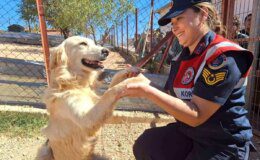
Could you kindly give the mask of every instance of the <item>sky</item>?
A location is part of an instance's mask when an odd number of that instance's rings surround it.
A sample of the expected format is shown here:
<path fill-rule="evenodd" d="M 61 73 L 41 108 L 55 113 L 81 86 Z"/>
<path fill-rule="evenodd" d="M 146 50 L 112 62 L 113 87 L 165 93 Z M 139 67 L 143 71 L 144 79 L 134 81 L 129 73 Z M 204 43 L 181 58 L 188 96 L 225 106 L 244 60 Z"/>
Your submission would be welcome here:
<path fill-rule="evenodd" d="M 12 24 L 19 24 L 23 26 L 25 26 L 26 25 L 24 21 L 20 19 L 20 14 L 18 14 L 18 5 L 20 2 L 20 0 L 1 0 L 0 3 L 0 30 L 7 30 L 7 27 Z"/>
<path fill-rule="evenodd" d="M 20 18 L 20 14 L 16 11 L 18 11 L 18 5 L 20 4 L 21 0 L 0 0 L 0 30 L 4 30 L 6 31 L 8 26 L 12 24 L 19 24 L 26 27 L 27 26 L 25 22 Z M 151 0 L 134 0 L 134 6 L 139 9 L 138 20 L 138 33 L 142 33 L 144 30 L 148 28 L 150 9 L 151 4 Z M 237 4 L 235 10 L 235 14 L 236 14 L 240 17 L 241 21 L 242 22 L 244 18 L 248 13 L 246 12 L 251 12 L 253 0 L 246 0 L 248 1 L 246 4 L 244 0 L 237 0 L 236 2 Z M 135 33 L 135 16 L 131 15 L 128 20 L 129 22 L 129 36 L 132 37 Z M 154 10 L 158 9 L 166 4 L 172 0 L 154 0 Z M 154 26 L 153 28 L 155 29 L 159 27 L 157 23 L 158 20 L 160 16 L 157 14 L 155 14 L 154 21 Z M 126 21 L 124 21 L 124 32 L 126 32 Z M 220 1 L 218 0 L 213 0 L 216 1 Z"/>
<path fill-rule="evenodd" d="M 0 0 L 0 30 L 2 30 L 6 31 L 8 26 L 14 24 L 18 24 L 27 27 L 26 23 L 20 18 L 20 14 L 18 12 L 19 7 L 17 6 L 20 4 L 21 0 Z M 138 32 L 141 33 L 147 28 L 149 21 L 149 16 L 151 7 L 151 0 L 134 0 L 134 3 L 135 7 L 139 9 L 138 20 Z M 135 32 L 135 16 L 133 15 L 128 17 L 129 24 L 128 29 L 129 27 L 129 37 L 133 36 Z M 171 1 L 169 0 L 154 0 L 154 8 L 155 10 L 163 6 L 167 3 Z M 154 21 L 154 28 L 158 28 L 158 26 L 157 22 L 159 18 L 159 14 L 155 14 Z M 126 21 L 124 23 L 124 27 L 122 28 L 126 29 Z"/>

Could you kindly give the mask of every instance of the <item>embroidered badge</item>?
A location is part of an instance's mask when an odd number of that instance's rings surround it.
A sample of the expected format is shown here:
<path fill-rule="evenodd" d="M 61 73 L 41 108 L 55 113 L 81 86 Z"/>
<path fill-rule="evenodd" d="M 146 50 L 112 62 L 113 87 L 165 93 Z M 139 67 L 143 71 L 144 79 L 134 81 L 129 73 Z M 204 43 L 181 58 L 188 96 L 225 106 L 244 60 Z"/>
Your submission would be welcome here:
<path fill-rule="evenodd" d="M 204 68 L 203 71 L 202 75 L 204 79 L 206 84 L 210 85 L 214 85 L 218 83 L 219 82 L 224 81 L 226 79 L 227 71 L 223 71 L 216 73 L 211 73 L 208 69 Z"/>
<path fill-rule="evenodd" d="M 185 72 L 183 77 L 182 78 L 181 83 L 185 85 L 190 83 L 192 80 L 194 76 L 194 69 L 191 67 L 189 67 Z"/>
<path fill-rule="evenodd" d="M 213 70 L 216 70 L 221 68 L 227 64 L 227 57 L 226 56 L 222 54 L 222 55 L 219 56 L 213 61 L 208 65 L 209 68 Z"/>

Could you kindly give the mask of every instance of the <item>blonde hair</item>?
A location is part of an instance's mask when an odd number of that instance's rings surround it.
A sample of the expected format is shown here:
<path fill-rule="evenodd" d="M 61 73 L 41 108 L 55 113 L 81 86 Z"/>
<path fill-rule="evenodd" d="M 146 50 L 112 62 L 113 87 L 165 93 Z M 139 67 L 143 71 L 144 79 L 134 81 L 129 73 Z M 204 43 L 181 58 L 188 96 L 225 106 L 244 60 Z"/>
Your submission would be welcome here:
<path fill-rule="evenodd" d="M 220 18 L 215 7 L 212 3 L 206 2 L 203 2 L 199 3 L 193 6 L 192 8 L 195 12 L 199 12 L 200 11 L 205 12 L 203 8 L 207 8 L 208 10 L 208 15 L 207 24 L 209 28 L 218 34 L 219 34 L 225 37 L 226 35 L 226 30 L 222 23 Z"/>

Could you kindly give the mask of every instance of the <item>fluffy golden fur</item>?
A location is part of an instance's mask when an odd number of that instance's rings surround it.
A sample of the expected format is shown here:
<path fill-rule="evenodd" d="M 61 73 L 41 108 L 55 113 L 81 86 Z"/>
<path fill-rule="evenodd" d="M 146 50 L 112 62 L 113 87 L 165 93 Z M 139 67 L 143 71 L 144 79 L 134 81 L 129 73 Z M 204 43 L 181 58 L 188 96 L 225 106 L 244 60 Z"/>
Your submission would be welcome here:
<path fill-rule="evenodd" d="M 42 131 L 48 140 L 39 150 L 36 159 L 43 160 L 76 160 L 91 159 L 92 153 L 97 140 L 97 134 L 99 130 L 108 118 L 111 117 L 115 102 L 117 98 L 116 96 L 118 92 L 125 88 L 127 83 L 134 81 L 146 80 L 139 77 L 132 78 L 125 80 L 126 76 L 127 70 L 119 71 L 113 78 L 110 87 L 102 96 L 98 96 L 95 91 L 98 78 L 103 71 L 102 60 L 104 60 L 108 53 L 108 51 L 102 47 L 96 46 L 92 40 L 78 36 L 74 36 L 67 39 L 57 47 L 51 50 L 50 67 L 51 71 L 50 78 L 50 84 L 45 93 L 44 99 L 49 115 L 49 121 L 47 126 Z"/>

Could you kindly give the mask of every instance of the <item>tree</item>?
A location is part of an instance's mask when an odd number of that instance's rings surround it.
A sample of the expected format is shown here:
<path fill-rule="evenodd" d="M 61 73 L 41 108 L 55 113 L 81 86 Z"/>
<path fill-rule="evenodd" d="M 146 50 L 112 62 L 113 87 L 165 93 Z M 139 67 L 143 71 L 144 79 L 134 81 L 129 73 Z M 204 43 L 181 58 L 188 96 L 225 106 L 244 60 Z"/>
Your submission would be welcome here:
<path fill-rule="evenodd" d="M 18 13 L 22 14 L 21 15 L 21 18 L 25 20 L 28 26 L 29 30 L 30 33 L 31 31 L 31 25 L 33 24 L 35 28 L 35 25 L 38 17 L 37 13 L 37 9 L 36 2 L 35 0 L 22 0 L 20 4 L 19 5 Z"/>
<path fill-rule="evenodd" d="M 64 36 L 64 39 L 68 37 L 70 32 L 79 33 L 83 33 L 87 35 L 92 35 L 96 42 L 96 37 L 97 31 L 105 33 L 107 31 L 114 25 L 122 21 L 126 14 L 133 13 L 134 10 L 133 5 L 133 0 L 70 0 L 44 0 L 44 5 L 45 17 L 49 26 L 51 26 L 54 28 L 59 29 Z M 19 6 L 19 13 L 21 13 L 21 18 L 25 20 L 29 27 L 29 31 L 31 31 L 31 25 L 34 24 L 34 26 L 38 18 L 36 2 L 35 0 L 23 0 Z"/>
<path fill-rule="evenodd" d="M 133 1 L 131 0 L 96 0 L 93 5 L 93 8 L 95 8 L 95 12 L 90 11 L 88 15 L 87 16 L 87 23 L 86 21 L 87 30 L 95 37 L 96 30 L 103 31 L 103 35 L 107 35 L 110 31 L 112 27 L 120 23 L 126 16 L 126 15 L 134 12 Z"/>
<path fill-rule="evenodd" d="M 92 35 L 95 41 L 96 39 L 96 34 L 97 30 L 104 32 L 110 28 L 115 24 L 121 22 L 125 15 L 134 11 L 133 6 L 133 0 L 94 0 L 96 1 L 90 0 L 47 0 L 45 4 L 45 11 L 47 16 L 48 24 L 55 28 L 59 28 L 63 34 L 65 39 L 68 37 L 70 32 L 80 33 L 84 33 L 87 35 Z"/>

